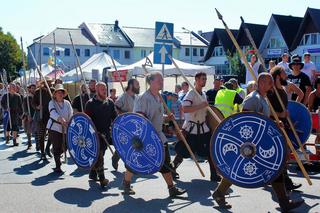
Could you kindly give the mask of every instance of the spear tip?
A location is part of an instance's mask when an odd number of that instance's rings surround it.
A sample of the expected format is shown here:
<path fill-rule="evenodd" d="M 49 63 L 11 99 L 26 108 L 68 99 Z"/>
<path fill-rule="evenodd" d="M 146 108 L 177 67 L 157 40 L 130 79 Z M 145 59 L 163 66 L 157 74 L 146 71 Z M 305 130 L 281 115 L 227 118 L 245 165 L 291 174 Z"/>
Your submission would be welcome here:
<path fill-rule="evenodd" d="M 242 16 L 240 16 L 241 22 L 244 23 L 244 20 Z"/>
<path fill-rule="evenodd" d="M 217 15 L 220 20 L 222 20 L 222 18 L 223 18 L 221 14 L 217 9 L 218 8 L 215 8 Z"/>

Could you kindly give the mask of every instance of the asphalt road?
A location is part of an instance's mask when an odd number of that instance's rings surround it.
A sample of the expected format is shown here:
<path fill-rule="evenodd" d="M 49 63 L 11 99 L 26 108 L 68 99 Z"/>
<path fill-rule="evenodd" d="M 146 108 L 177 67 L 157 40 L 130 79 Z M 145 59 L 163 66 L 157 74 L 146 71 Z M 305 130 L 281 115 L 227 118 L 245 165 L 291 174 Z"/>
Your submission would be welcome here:
<path fill-rule="evenodd" d="M 213 200 L 211 195 L 217 184 L 209 181 L 209 164 L 204 162 L 200 164 L 207 177 L 202 177 L 191 160 L 185 160 L 178 170 L 181 177 L 177 182 L 178 187 L 189 189 L 187 194 L 178 199 L 168 199 L 168 191 L 165 183 L 159 173 L 153 175 L 141 177 L 135 177 L 133 185 L 136 195 L 130 196 L 123 196 L 119 188 L 122 182 L 124 167 L 120 162 L 119 172 L 114 171 L 111 165 L 111 154 L 107 151 L 105 158 L 106 176 L 110 181 L 109 185 L 104 191 L 100 188 L 99 184 L 88 180 L 88 172 L 78 168 L 73 164 L 72 159 L 68 158 L 68 164 L 63 164 L 62 169 L 66 172 L 62 175 L 57 175 L 52 172 L 54 165 L 53 159 L 49 159 L 48 163 L 40 161 L 34 147 L 26 152 L 26 134 L 20 134 L 18 147 L 7 146 L 1 137 L 0 144 L 0 212 L 73 212 L 115 212 L 120 213 L 131 212 L 197 212 L 201 213 L 224 212 L 280 212 L 271 188 L 246 189 L 232 186 L 229 195 L 226 199 L 233 207 L 230 211 L 222 211 Z M 306 203 L 294 212 L 320 212 L 320 172 L 309 173 L 314 185 L 309 186 L 295 166 L 290 166 L 290 175 L 295 182 L 304 184 L 299 190 L 292 193 L 291 197 L 305 199 Z"/>

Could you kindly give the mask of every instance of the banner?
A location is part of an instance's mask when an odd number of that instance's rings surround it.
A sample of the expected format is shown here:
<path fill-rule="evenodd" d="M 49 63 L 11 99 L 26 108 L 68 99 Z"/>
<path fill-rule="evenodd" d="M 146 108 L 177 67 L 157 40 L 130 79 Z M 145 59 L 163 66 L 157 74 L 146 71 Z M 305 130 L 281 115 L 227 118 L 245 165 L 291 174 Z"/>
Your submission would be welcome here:
<path fill-rule="evenodd" d="M 130 72 L 127 70 L 118 70 L 118 72 L 116 71 L 108 72 L 108 78 L 110 82 L 120 82 L 120 79 L 121 79 L 122 82 L 128 81 L 132 77 L 131 72 Z M 120 78 L 119 77 L 120 74 Z"/>

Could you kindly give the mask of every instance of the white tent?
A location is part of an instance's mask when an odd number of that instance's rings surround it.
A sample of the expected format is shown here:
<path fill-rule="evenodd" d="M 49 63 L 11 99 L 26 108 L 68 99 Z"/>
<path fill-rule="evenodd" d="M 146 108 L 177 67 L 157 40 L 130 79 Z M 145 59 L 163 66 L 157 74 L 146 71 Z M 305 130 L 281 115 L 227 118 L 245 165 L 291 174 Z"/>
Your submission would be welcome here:
<path fill-rule="evenodd" d="M 27 72 L 26 73 L 26 80 L 28 84 L 31 83 L 36 83 L 36 81 L 40 79 L 40 77 L 36 68 L 25 71 Z M 41 67 L 41 71 L 43 76 L 45 76 L 52 72 L 54 69 L 55 68 L 47 64 L 42 64 Z M 20 77 L 19 79 L 18 77 L 15 81 L 19 82 L 21 81 L 24 82 L 24 77 L 22 76 L 20 81 Z"/>
<path fill-rule="evenodd" d="M 86 80 L 88 80 L 94 78 L 101 81 L 102 77 L 103 69 L 107 67 L 113 67 L 112 61 L 111 57 L 107 54 L 103 52 L 101 53 L 95 54 L 82 64 L 81 67 L 82 70 Z M 65 73 L 62 77 L 63 81 L 66 82 L 75 82 L 79 80 L 77 79 L 81 79 L 80 72 L 79 68 L 78 71 L 79 78 L 77 75 L 77 71 L 78 70 L 74 69 L 70 71 Z M 122 66 L 116 61 L 115 61 L 116 66 Z"/>
<path fill-rule="evenodd" d="M 215 73 L 215 67 L 213 66 L 208 66 L 196 65 L 180 61 L 176 59 L 173 59 L 178 66 L 183 72 L 186 76 L 194 76 L 197 72 L 201 71 L 205 72 L 209 75 L 214 75 Z M 145 64 L 146 60 L 145 58 L 133 64 L 126 66 L 120 68 L 119 70 L 126 70 L 131 71 L 133 76 L 141 76 L 145 75 L 145 71 L 143 70 L 142 65 Z M 164 70 L 164 75 L 167 76 L 178 76 L 182 75 L 180 73 L 173 64 L 171 65 L 165 65 Z M 154 64 L 153 61 L 153 53 L 150 53 L 147 57 L 149 58 L 153 65 L 152 67 L 147 67 L 148 71 L 162 71 L 162 65 L 160 64 Z M 111 70 L 109 71 L 113 71 L 115 70 Z"/>

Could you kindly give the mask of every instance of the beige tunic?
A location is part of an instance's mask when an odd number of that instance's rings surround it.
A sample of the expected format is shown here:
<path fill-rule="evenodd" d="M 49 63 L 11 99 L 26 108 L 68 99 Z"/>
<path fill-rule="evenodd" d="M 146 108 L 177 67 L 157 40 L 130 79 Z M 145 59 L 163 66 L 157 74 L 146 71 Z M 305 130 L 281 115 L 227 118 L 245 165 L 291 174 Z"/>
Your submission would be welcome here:
<path fill-rule="evenodd" d="M 159 97 L 155 96 L 148 90 L 147 91 L 137 98 L 137 99 L 134 106 L 133 112 L 142 114 L 151 122 L 153 126 L 156 130 L 164 144 L 167 140 L 167 139 L 162 131 L 162 127 L 164 120 L 163 116 L 164 114 L 164 110 L 163 106 Z"/>
<path fill-rule="evenodd" d="M 128 95 L 128 93 L 127 92 L 123 93 L 115 102 L 115 105 L 123 112 L 132 112 L 134 107 L 134 103 L 136 98 L 136 95 L 132 96 Z"/>
<path fill-rule="evenodd" d="M 192 134 L 198 134 L 198 129 L 197 126 L 193 123 L 197 123 L 202 124 L 202 125 L 200 129 L 200 134 L 202 134 L 210 131 L 209 127 L 207 126 L 206 121 L 207 110 L 208 109 L 204 108 L 191 113 L 185 113 L 185 121 L 182 127 L 183 129 Z M 204 101 L 206 101 L 206 96 L 204 92 L 202 92 L 202 98 L 201 98 L 196 94 L 194 90 L 190 90 L 186 95 L 183 101 L 182 106 L 192 106 L 201 104 Z"/>

